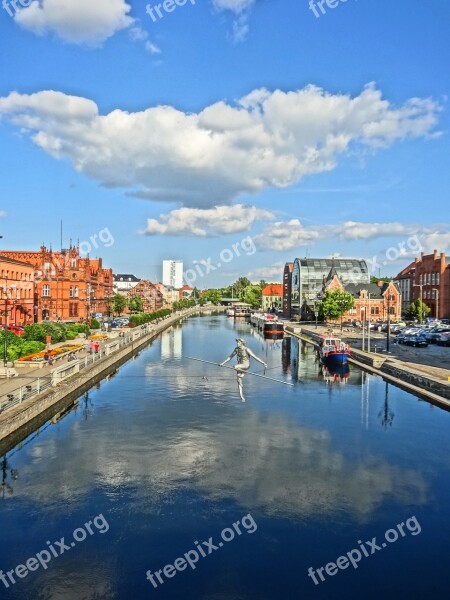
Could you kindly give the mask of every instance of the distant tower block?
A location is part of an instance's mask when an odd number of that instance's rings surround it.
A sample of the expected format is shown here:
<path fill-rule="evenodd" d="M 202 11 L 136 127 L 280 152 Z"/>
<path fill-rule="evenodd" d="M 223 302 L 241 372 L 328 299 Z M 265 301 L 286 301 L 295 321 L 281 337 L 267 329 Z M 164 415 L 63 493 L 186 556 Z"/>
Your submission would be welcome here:
<path fill-rule="evenodd" d="M 178 289 L 182 288 L 183 284 L 183 262 L 180 260 L 163 260 L 163 285 L 168 286 Z"/>

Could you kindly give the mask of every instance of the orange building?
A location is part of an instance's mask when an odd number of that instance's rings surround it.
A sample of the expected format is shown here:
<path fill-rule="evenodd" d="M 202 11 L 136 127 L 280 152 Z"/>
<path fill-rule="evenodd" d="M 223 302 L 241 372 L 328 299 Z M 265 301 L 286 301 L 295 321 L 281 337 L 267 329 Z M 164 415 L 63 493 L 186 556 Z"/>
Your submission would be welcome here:
<path fill-rule="evenodd" d="M 281 311 L 283 307 L 283 284 L 268 284 L 262 291 L 262 310 L 266 312 L 272 310 Z"/>
<path fill-rule="evenodd" d="M 105 315 L 109 313 L 109 301 L 113 294 L 113 281 L 112 270 L 103 268 L 101 259 L 81 258 L 78 247 L 72 246 L 68 249 L 56 253 L 42 245 L 40 251 L 2 251 L 4 257 L 32 265 L 35 289 L 35 316 L 37 321 L 48 320 L 85 320 L 88 316 L 93 317 L 97 312 Z"/>
<path fill-rule="evenodd" d="M 0 256 L 0 316 L 2 325 L 25 325 L 34 322 L 35 291 L 34 278 L 34 269 L 33 265 L 23 261 L 13 259 L 6 256 Z"/>
<path fill-rule="evenodd" d="M 143 313 L 150 313 L 163 308 L 163 296 L 162 294 L 153 283 L 147 280 L 142 280 L 128 292 L 127 296 L 128 302 L 135 296 L 141 298 L 143 305 Z"/>

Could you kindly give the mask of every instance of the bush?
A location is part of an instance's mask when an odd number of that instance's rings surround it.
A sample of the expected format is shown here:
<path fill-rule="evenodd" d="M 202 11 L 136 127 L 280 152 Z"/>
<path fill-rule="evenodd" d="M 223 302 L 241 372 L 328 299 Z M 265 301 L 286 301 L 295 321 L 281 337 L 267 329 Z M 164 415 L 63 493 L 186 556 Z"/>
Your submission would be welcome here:
<path fill-rule="evenodd" d="M 42 325 L 38 324 L 31 324 L 25 326 L 25 332 L 21 339 L 29 341 L 34 341 L 45 342 L 46 333 Z"/>
<path fill-rule="evenodd" d="M 100 324 L 98 320 L 94 318 L 93 317 L 90 321 L 89 325 L 91 329 L 100 329 Z"/>

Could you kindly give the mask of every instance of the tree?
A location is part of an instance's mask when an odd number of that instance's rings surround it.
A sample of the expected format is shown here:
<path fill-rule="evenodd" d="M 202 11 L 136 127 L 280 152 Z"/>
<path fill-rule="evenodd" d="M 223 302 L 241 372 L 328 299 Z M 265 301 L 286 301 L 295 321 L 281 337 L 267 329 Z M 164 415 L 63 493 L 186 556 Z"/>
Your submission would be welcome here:
<path fill-rule="evenodd" d="M 115 294 L 112 299 L 111 302 L 113 313 L 117 313 L 118 315 L 122 314 L 122 313 L 125 308 L 127 304 L 127 298 L 124 296 L 120 294 Z"/>
<path fill-rule="evenodd" d="M 374 284 L 378 284 L 378 282 L 391 282 L 392 280 L 392 278 L 386 277 L 379 277 L 371 276 L 370 282 Z"/>
<path fill-rule="evenodd" d="M 218 289 L 210 289 L 204 291 L 201 296 L 201 301 L 203 301 L 203 303 L 210 302 L 215 305 L 216 305 L 220 304 L 222 296 L 222 291 Z"/>
<path fill-rule="evenodd" d="M 343 314 L 354 307 L 354 297 L 348 292 L 337 290 L 331 291 L 327 290 L 322 300 L 319 304 L 319 312 L 323 315 L 326 320 L 336 320 L 341 319 L 341 329 L 342 327 L 342 318 Z"/>
<path fill-rule="evenodd" d="M 407 319 L 423 321 L 423 319 L 427 317 L 431 309 L 422 301 L 418 298 L 410 305 L 405 314 Z"/>
<path fill-rule="evenodd" d="M 139 313 L 143 312 L 144 308 L 143 299 L 139 296 L 133 295 L 128 304 L 128 307 L 131 312 Z"/>
<path fill-rule="evenodd" d="M 261 291 L 262 291 L 260 286 L 255 286 L 249 285 L 245 290 L 243 297 L 243 301 L 249 304 L 254 308 L 259 308 L 261 303 Z"/>

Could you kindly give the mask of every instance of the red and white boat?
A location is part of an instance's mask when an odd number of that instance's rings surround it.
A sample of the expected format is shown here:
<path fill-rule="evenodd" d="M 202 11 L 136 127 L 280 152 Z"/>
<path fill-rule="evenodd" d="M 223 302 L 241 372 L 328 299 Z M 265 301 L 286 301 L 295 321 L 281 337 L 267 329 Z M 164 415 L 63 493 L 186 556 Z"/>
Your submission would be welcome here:
<path fill-rule="evenodd" d="M 339 338 L 331 336 L 322 335 L 319 339 L 319 354 L 322 362 L 326 365 L 343 365 L 347 364 L 350 353 L 350 346 L 344 342 Z"/>

